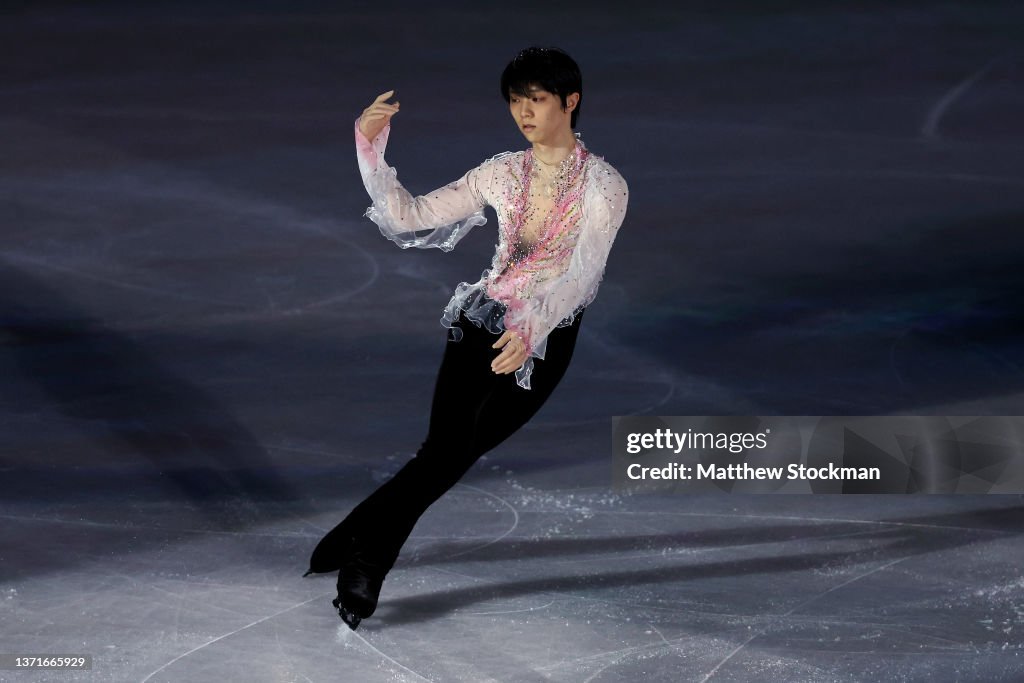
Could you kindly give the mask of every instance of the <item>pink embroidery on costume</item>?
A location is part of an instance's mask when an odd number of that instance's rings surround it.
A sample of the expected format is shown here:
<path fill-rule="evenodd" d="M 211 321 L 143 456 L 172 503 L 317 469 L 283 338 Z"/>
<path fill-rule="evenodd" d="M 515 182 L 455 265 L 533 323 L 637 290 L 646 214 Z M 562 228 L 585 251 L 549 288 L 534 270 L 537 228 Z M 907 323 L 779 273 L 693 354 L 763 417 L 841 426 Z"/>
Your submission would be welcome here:
<path fill-rule="evenodd" d="M 435 247 L 449 252 L 473 227 L 485 224 L 484 207 L 492 205 L 498 216 L 498 241 L 490 266 L 475 283 L 460 282 L 444 310 L 441 323 L 452 330 L 453 339 L 459 339 L 462 331 L 452 325 L 460 314 L 496 334 L 508 329 L 519 335 L 526 344 L 530 355 L 515 375 L 518 385 L 529 390 L 534 358 L 544 358 L 548 334 L 555 328 L 569 323 L 596 295 L 610 249 L 624 217 L 628 199 L 626 182 L 607 162 L 587 150 L 581 140 L 561 164 L 547 164 L 535 159 L 532 150 L 496 155 L 468 172 L 461 178 L 426 195 L 412 196 L 398 180 L 397 173 L 384 159 L 388 128 L 370 142 L 356 128 L 357 157 L 363 182 L 373 203 L 365 214 L 378 225 L 382 234 L 403 248 Z M 542 217 L 537 205 L 550 208 Z"/>

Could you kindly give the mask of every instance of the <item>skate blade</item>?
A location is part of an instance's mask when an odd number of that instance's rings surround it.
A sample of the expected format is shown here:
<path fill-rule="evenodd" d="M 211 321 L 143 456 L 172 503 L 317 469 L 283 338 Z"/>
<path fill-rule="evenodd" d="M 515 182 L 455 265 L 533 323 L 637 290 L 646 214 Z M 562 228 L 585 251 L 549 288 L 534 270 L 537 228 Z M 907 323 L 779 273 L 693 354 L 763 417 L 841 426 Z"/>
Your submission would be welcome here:
<path fill-rule="evenodd" d="M 349 627 L 351 630 L 355 631 L 363 618 L 345 607 L 344 605 L 341 605 L 339 600 L 335 599 L 332 603 L 337 609 L 340 617 Z"/>

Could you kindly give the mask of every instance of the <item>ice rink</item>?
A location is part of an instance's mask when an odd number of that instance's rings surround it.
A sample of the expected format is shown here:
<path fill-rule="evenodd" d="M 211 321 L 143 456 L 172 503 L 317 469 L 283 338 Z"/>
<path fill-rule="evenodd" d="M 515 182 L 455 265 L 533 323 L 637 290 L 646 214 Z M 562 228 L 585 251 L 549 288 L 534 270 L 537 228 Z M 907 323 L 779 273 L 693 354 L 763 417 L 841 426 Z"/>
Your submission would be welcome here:
<path fill-rule="evenodd" d="M 1017 415 L 1024 409 L 1024 5 L 1008 2 L 722 2 L 663 5 L 524 2 L 495 9 L 467 1 L 436 8 L 403 0 L 385 3 L 11 3 L 0 20 L 0 654 L 90 654 L 90 671 L 0 670 L 0 681 L 375 683 L 381 682 L 1010 683 L 1024 680 L 1024 498 L 1019 495 L 622 495 L 611 488 L 612 415 Z M 532 423 L 488 455 L 422 519 L 385 586 L 377 613 L 353 633 L 333 610 L 334 576 L 301 577 L 316 541 L 420 447 L 446 335 L 438 321 L 455 285 L 478 279 L 494 253 L 494 215 L 449 253 L 397 249 L 362 214 L 369 203 L 356 167 L 351 123 L 378 93 L 394 88 L 403 106 L 393 125 L 387 158 L 414 194 L 433 190 L 498 152 L 525 148 L 498 90 L 500 71 L 520 47 L 560 45 L 581 63 L 585 86 L 578 132 L 630 182 L 630 207 L 564 381 Z"/>

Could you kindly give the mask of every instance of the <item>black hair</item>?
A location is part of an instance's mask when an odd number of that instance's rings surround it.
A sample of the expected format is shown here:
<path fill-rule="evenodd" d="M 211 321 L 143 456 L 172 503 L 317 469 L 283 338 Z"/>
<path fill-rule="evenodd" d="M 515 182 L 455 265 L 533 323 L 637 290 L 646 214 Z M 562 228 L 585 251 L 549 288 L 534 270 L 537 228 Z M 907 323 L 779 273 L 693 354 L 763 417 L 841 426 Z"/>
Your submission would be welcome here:
<path fill-rule="evenodd" d="M 567 96 L 572 93 L 579 93 L 579 99 L 571 115 L 571 127 L 575 129 L 582 102 L 582 77 L 579 66 L 567 53 L 557 48 L 530 47 L 521 51 L 506 67 L 501 77 L 501 89 L 504 100 L 509 103 L 512 93 L 523 95 L 528 94 L 530 86 L 537 86 L 560 97 L 563 110 L 567 107 Z"/>

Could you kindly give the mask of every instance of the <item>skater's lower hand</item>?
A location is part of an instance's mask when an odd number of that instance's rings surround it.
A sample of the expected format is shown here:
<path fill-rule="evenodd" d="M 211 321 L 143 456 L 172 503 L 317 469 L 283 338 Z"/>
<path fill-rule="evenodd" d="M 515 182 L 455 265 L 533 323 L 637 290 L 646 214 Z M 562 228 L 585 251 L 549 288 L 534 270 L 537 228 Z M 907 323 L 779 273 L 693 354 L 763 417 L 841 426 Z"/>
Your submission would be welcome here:
<path fill-rule="evenodd" d="M 491 348 L 503 348 L 502 352 L 491 362 L 491 370 L 497 374 L 507 374 L 513 372 L 523 365 L 528 355 L 525 343 L 516 335 L 510 331 L 506 330 Z"/>

